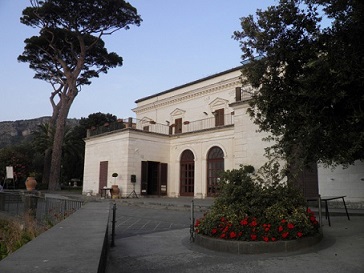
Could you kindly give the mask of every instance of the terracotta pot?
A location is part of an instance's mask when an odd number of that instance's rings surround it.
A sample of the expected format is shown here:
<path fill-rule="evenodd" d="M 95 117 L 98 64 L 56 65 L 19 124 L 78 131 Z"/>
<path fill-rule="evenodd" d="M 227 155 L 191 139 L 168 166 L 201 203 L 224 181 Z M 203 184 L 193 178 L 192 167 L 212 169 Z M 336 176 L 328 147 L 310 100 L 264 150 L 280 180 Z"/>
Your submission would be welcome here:
<path fill-rule="evenodd" d="M 112 185 L 111 194 L 113 199 L 115 199 L 119 198 L 120 190 L 118 186 L 119 185 Z"/>
<path fill-rule="evenodd" d="M 37 183 L 36 179 L 33 177 L 27 177 L 25 184 L 26 186 L 27 191 L 31 191 L 35 190 Z"/>

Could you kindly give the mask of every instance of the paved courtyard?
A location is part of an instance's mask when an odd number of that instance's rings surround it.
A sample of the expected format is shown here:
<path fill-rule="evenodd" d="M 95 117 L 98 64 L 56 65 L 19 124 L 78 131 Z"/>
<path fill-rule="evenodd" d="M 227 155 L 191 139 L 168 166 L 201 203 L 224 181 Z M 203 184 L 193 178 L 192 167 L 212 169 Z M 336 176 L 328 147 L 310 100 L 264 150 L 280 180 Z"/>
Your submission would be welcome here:
<path fill-rule="evenodd" d="M 186 210 L 174 211 L 171 210 L 141 207 L 118 205 L 117 208 L 117 214 L 115 227 L 116 239 L 120 239 L 122 238 L 166 231 L 189 228 L 190 222 L 190 212 Z"/>
<path fill-rule="evenodd" d="M 187 209 L 180 210 L 168 209 L 162 206 L 150 208 L 146 206 L 142 207 L 119 203 L 117 207 L 115 247 L 110 249 L 108 272 L 171 272 L 175 273 L 184 272 L 255 272 L 270 273 L 274 272 L 287 273 L 297 272 L 364 273 L 364 217 L 352 215 L 349 222 L 345 216 L 333 216 L 331 220 L 332 226 L 324 225 L 324 239 L 316 246 L 299 252 L 278 254 L 242 255 L 235 255 L 217 252 L 202 248 L 189 241 L 190 211 Z M 201 216 L 203 212 L 198 212 L 195 217 Z"/>

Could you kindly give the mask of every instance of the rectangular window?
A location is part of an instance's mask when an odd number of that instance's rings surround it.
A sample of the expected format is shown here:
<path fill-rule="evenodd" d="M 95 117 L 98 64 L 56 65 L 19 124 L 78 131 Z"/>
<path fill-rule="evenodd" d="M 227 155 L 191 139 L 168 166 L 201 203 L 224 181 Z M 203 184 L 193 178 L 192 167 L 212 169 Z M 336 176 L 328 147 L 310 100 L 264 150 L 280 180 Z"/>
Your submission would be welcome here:
<path fill-rule="evenodd" d="M 144 126 L 143 129 L 143 131 L 149 131 L 149 126 Z"/>
<path fill-rule="evenodd" d="M 214 112 L 215 118 L 215 126 L 223 126 L 224 124 L 224 109 L 219 109 Z"/>

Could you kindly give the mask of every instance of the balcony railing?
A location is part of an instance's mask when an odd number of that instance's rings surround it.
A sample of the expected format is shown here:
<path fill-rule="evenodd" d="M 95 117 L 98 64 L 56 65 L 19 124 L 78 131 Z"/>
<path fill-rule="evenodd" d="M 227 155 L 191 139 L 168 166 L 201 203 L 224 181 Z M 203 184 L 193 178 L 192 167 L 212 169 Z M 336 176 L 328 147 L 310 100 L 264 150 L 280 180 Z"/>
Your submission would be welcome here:
<path fill-rule="evenodd" d="M 216 124 L 216 120 L 214 117 L 193 121 L 184 121 L 182 125 L 182 130 L 178 130 L 177 125 L 173 124 L 170 125 L 158 123 L 151 121 L 140 120 L 133 118 L 124 119 L 120 119 L 116 122 L 93 128 L 88 130 L 88 137 L 123 129 L 127 128 L 131 128 L 143 131 L 151 132 L 166 135 L 173 135 L 183 133 L 188 133 L 195 132 L 208 129 L 224 127 L 224 126 L 233 125 L 233 115 L 229 114 L 224 116 L 224 121 Z"/>
<path fill-rule="evenodd" d="M 224 115 L 224 122 L 220 124 L 216 123 L 216 119 L 213 117 L 195 121 L 191 122 L 185 121 L 182 126 L 182 133 L 193 132 L 204 130 L 208 129 L 221 127 L 234 124 L 233 123 L 233 115 L 229 114 L 230 115 Z"/>

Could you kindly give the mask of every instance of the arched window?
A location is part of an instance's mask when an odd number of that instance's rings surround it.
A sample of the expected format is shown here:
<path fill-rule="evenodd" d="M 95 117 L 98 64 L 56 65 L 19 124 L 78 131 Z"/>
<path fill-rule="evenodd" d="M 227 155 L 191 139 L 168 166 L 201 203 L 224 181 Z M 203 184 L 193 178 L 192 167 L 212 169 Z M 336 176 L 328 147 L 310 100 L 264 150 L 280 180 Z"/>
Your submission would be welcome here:
<path fill-rule="evenodd" d="M 224 171 L 224 154 L 221 148 L 214 146 L 209 150 L 207 158 L 207 196 L 215 196 L 218 191 L 218 181 L 220 173 Z"/>
<path fill-rule="evenodd" d="M 182 153 L 180 163 L 180 195 L 183 196 L 193 196 L 194 194 L 194 163 L 195 165 L 194 159 L 194 155 L 191 150 L 186 150 Z"/>

